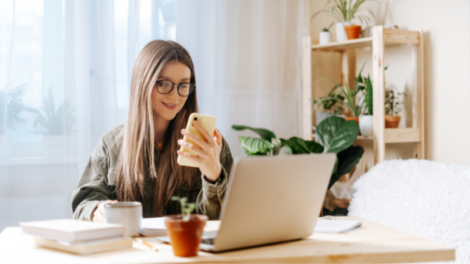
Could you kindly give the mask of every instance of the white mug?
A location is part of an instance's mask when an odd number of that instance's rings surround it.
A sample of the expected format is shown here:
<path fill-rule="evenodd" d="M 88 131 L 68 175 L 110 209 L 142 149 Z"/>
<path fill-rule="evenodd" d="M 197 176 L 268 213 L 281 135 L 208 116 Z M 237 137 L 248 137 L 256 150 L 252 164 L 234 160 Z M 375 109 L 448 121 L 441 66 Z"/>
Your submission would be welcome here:
<path fill-rule="evenodd" d="M 124 226 L 125 230 L 125 235 L 130 236 L 135 236 L 139 235 L 141 227 L 142 213 L 142 206 L 140 202 L 121 202 L 114 204 L 106 204 L 104 207 L 104 217 L 106 223 L 119 224 Z"/>

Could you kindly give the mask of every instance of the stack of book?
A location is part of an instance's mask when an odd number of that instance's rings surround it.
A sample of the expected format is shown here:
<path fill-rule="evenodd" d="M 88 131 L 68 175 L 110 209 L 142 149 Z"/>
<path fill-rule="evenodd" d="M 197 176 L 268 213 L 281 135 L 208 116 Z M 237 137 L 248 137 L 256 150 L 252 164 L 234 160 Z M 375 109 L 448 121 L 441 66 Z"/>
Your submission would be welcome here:
<path fill-rule="evenodd" d="M 98 223 L 68 219 L 63 219 L 59 220 L 54 220 L 31 222 L 24 222 L 20 223 L 22 231 L 33 236 L 36 245 L 81 254 L 89 254 L 99 252 L 128 248 L 132 247 L 132 239 L 124 236 L 124 227 L 120 225 L 102 223 Z"/>
<path fill-rule="evenodd" d="M 166 236 L 167 234 L 167 229 L 165 225 L 165 219 L 168 217 L 156 217 L 154 218 L 146 218 L 142 219 L 141 225 L 141 229 L 140 234 L 144 236 Z"/>

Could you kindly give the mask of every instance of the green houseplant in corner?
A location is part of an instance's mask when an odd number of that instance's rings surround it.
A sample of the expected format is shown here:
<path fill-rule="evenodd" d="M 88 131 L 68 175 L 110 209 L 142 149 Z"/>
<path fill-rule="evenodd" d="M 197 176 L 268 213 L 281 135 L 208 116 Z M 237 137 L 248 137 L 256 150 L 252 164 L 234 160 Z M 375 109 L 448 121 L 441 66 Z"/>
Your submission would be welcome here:
<path fill-rule="evenodd" d="M 173 196 L 170 200 L 180 202 L 181 215 L 170 215 L 165 220 L 165 224 L 167 228 L 173 250 L 175 256 L 186 257 L 197 256 L 202 237 L 203 229 L 208 219 L 206 215 L 190 214 L 195 208 L 195 203 L 186 203 L 187 199 L 186 197 L 181 198 L 177 196 Z"/>
<path fill-rule="evenodd" d="M 306 140 L 296 137 L 292 137 L 288 139 L 277 138 L 274 132 L 261 128 L 253 128 L 246 126 L 233 125 L 232 128 L 238 131 L 249 129 L 257 134 L 262 138 L 239 136 L 239 143 L 245 150 L 246 156 L 259 155 L 278 155 L 282 147 L 285 154 L 335 153 L 337 156 L 337 161 L 329 182 L 328 189 L 330 189 L 337 180 L 343 175 L 349 173 L 362 157 L 364 150 L 361 146 L 352 146 L 357 137 L 359 130 L 357 123 L 354 121 L 347 121 L 341 117 L 331 116 L 322 121 L 317 127 L 315 134 L 316 141 Z"/>

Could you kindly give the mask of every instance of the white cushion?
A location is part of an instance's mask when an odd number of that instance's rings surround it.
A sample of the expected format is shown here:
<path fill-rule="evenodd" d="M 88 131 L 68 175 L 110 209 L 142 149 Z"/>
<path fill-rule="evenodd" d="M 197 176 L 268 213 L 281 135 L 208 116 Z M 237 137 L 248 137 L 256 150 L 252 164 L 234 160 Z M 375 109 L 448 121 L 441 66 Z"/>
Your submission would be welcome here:
<path fill-rule="evenodd" d="M 424 160 L 392 160 L 380 163 L 359 178 L 353 186 L 355 192 L 349 208 L 349 215 L 360 217 L 456 248 L 456 262 L 450 263 L 470 263 L 470 167 L 459 165 L 452 165 Z"/>

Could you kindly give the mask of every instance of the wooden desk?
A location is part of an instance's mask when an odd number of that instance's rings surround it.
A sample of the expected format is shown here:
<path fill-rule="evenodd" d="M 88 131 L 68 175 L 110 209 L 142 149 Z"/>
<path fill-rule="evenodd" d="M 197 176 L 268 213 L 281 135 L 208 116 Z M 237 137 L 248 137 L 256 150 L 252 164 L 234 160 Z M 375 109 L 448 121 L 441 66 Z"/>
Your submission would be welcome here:
<path fill-rule="evenodd" d="M 153 252 L 148 248 L 137 243 L 130 249 L 100 253 L 82 256 L 35 246 L 32 237 L 22 233 L 19 227 L 6 228 L 0 235 L 0 263 L 35 263 L 39 262 L 56 263 L 215 263 L 233 262 L 284 263 L 388 263 L 411 262 L 446 261 L 455 260 L 455 250 L 447 246 L 421 238 L 369 221 L 354 217 L 344 217 L 339 220 L 358 220 L 363 222 L 363 227 L 344 234 L 325 234 L 317 233 L 307 239 L 291 242 L 215 254 L 200 252 L 198 257 L 190 258 L 178 258 L 173 255 L 171 246 L 161 243 L 150 237 L 144 239 L 158 248 L 160 252 Z M 218 220 L 207 224 L 207 230 L 213 230 L 218 228 Z"/>

